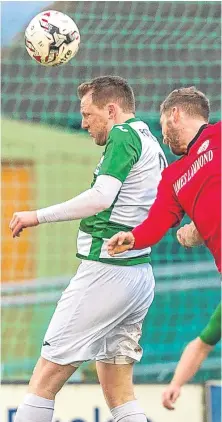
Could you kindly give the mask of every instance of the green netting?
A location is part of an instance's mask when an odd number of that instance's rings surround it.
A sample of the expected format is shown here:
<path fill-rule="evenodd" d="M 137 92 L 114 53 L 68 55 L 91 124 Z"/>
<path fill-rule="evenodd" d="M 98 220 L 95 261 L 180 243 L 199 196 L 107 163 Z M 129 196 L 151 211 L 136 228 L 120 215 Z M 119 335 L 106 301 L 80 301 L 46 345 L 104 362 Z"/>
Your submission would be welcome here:
<path fill-rule="evenodd" d="M 76 96 L 77 85 L 83 81 L 99 75 L 116 74 L 127 78 L 132 85 L 136 94 L 138 114 L 148 121 L 154 134 L 161 140 L 158 112 L 160 103 L 171 90 L 182 85 L 195 85 L 209 96 L 212 106 L 212 121 L 220 115 L 220 2 L 57 2 L 49 8 L 63 11 L 73 17 L 80 29 L 82 42 L 79 53 L 71 62 L 63 67 L 48 69 L 33 62 L 25 51 L 23 34 L 18 36 L 13 45 L 2 52 L 2 111 L 7 117 L 2 124 L 2 156 L 4 164 L 15 171 L 8 181 L 8 189 L 21 192 L 24 187 L 15 176 L 19 165 L 33 170 L 31 182 L 33 194 L 28 203 L 31 208 L 43 207 L 69 199 L 88 187 L 101 152 L 83 132 L 69 130 L 80 126 L 79 103 Z M 152 259 L 157 282 L 157 292 L 155 301 L 145 322 L 142 343 L 144 350 L 144 358 L 135 373 L 137 381 L 160 381 L 169 379 L 176 361 L 185 344 L 201 331 L 219 300 L 219 288 L 214 288 L 213 284 L 217 277 L 210 254 L 204 247 L 188 250 L 181 248 L 175 238 L 174 229 L 152 250 Z M 21 257 L 16 249 L 3 248 L 3 262 L 10 258 L 10 264 L 7 269 L 7 280 L 16 280 L 19 274 L 25 281 L 29 276 L 29 264 L 34 259 L 35 263 L 33 277 L 37 280 L 31 292 L 19 290 L 7 283 L 8 289 L 3 293 L 2 332 L 2 366 L 4 379 L 29 378 L 39 353 L 42 339 L 57 299 L 66 285 L 57 281 L 62 277 L 69 278 L 76 270 L 78 263 L 75 254 L 78 222 L 44 225 L 32 231 L 34 251 L 26 251 Z M 206 365 L 195 380 L 202 381 L 210 377 L 218 377 L 220 349 L 218 345 Z M 14 201 L 9 203 L 3 202 L 4 210 L 13 205 L 15 211 L 19 205 Z M 42 124 L 47 123 L 61 125 L 62 131 Z M 49 284 L 46 289 L 36 287 L 41 280 Z M 18 260 L 24 261 L 22 273 L 18 272 Z M 24 120 L 29 122 L 18 122 L 8 118 Z M 153 372 L 143 365 L 155 368 Z M 169 161 L 175 159 L 167 153 Z M 31 304 L 27 303 L 31 293 Z M 3 247 L 5 242 L 3 230 Z"/>
<path fill-rule="evenodd" d="M 75 20 L 81 31 L 81 43 L 80 50 L 74 59 L 63 67 L 49 69 L 39 65 L 31 60 L 24 47 L 24 34 L 19 35 L 13 46 L 4 50 L 2 57 L 2 111 L 15 118 L 39 121 L 56 122 L 60 124 L 78 127 L 80 123 L 79 104 L 76 94 L 77 85 L 83 81 L 99 75 L 116 74 L 128 79 L 135 91 L 138 111 L 147 120 L 158 113 L 160 104 L 168 92 L 183 85 L 189 86 L 194 84 L 208 95 L 211 101 L 213 115 L 219 114 L 220 108 L 220 2 L 208 2 L 204 1 L 192 2 L 122 2 L 55 2 L 50 8 L 65 12 Z M 21 2 L 21 8 L 26 6 Z"/>
<path fill-rule="evenodd" d="M 212 310 L 218 303 L 218 289 L 200 289 L 183 292 L 179 291 L 173 292 L 156 293 L 155 301 L 150 310 L 144 324 L 144 332 L 141 342 L 144 352 L 142 363 L 135 366 L 135 380 L 142 382 L 167 382 L 172 376 L 172 370 L 186 344 L 198 335 L 207 322 Z M 44 303 L 40 305 L 12 306 L 3 308 L 3 318 L 2 333 L 4 341 L 2 351 L 2 373 L 3 379 L 28 379 L 40 354 L 42 340 L 47 326 L 56 305 Z M 213 376 L 220 379 L 220 345 L 217 345 L 210 357 L 208 371 L 205 367 L 192 381 L 203 382 Z M 81 378 L 81 373 L 76 376 Z"/>

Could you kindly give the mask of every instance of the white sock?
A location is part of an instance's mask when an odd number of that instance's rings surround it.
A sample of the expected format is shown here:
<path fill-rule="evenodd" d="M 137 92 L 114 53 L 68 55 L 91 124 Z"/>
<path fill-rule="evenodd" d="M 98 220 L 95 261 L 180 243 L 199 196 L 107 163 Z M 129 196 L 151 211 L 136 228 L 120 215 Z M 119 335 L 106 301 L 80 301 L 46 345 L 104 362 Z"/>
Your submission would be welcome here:
<path fill-rule="evenodd" d="M 54 400 L 49 400 L 30 393 L 25 396 L 24 401 L 18 408 L 17 411 L 14 422 L 52 422 L 53 415 L 54 409 Z"/>
<path fill-rule="evenodd" d="M 145 414 L 142 408 L 141 409 L 136 399 L 133 401 L 127 402 L 124 404 L 111 409 L 111 412 L 113 416 L 115 422 L 120 422 L 118 421 L 125 422 L 147 422 L 147 419 Z"/>

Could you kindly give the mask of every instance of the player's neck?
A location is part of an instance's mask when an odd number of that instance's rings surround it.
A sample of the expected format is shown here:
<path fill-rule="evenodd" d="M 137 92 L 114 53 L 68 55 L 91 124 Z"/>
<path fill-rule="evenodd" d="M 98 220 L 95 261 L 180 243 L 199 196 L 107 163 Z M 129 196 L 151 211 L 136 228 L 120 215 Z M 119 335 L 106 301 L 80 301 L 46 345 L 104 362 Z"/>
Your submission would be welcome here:
<path fill-rule="evenodd" d="M 183 139 L 183 143 L 187 146 L 188 146 L 190 142 L 194 139 L 201 127 L 202 126 L 207 123 L 206 121 L 202 120 L 189 120 L 191 121 L 186 122 L 186 126 L 184 128 Z"/>
<path fill-rule="evenodd" d="M 115 124 L 122 124 L 128 120 L 134 118 L 135 118 L 135 114 L 131 113 L 121 113 L 117 115 L 115 120 Z"/>

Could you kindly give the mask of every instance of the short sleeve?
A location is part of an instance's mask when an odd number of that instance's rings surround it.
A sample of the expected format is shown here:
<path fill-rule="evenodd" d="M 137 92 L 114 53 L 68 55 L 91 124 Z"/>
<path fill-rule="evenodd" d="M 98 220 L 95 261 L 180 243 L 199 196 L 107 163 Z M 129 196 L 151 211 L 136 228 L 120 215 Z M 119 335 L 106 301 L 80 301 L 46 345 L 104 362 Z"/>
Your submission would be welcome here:
<path fill-rule="evenodd" d="M 104 158 L 98 175 L 107 175 L 112 176 L 118 179 L 123 183 L 128 175 L 133 166 L 139 160 L 142 151 L 142 147 L 140 139 L 138 135 L 127 125 L 122 125 L 114 126 L 110 133 L 109 139 L 108 139 L 104 155 Z"/>
<path fill-rule="evenodd" d="M 219 342 L 221 338 L 221 304 L 219 304 L 211 317 L 209 322 L 205 328 L 203 330 L 200 335 L 201 340 L 205 343 L 209 345 L 213 346 Z"/>

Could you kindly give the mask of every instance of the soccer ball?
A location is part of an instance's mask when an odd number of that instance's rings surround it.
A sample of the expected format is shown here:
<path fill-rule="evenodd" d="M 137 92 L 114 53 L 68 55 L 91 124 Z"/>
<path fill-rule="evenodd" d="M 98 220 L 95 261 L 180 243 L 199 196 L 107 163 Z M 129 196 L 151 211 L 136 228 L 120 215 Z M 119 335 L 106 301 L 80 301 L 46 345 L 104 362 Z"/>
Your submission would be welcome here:
<path fill-rule="evenodd" d="M 78 28 L 72 19 L 68 16 L 60 12 L 50 10 L 41 13 L 31 20 L 25 32 L 25 45 L 29 55 L 39 63 L 45 66 L 53 66 L 65 64 L 76 54 L 79 48 L 80 38 L 80 34 Z"/>

